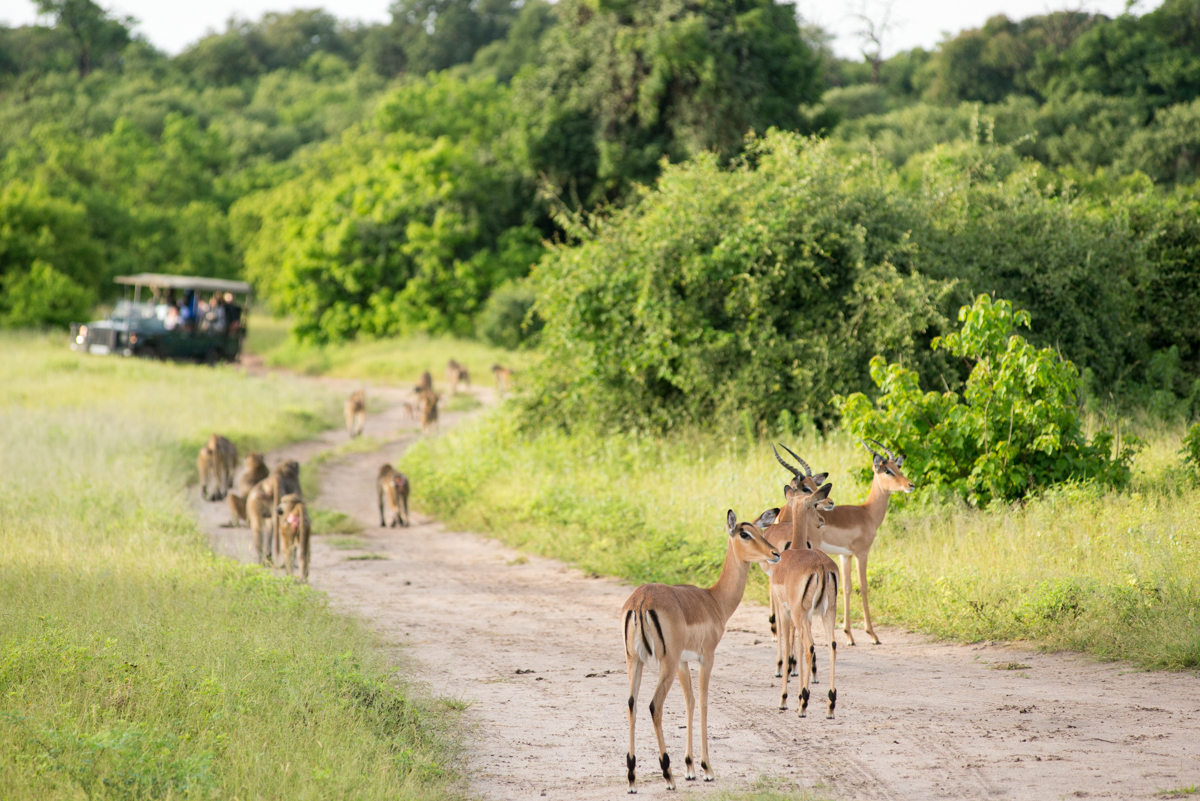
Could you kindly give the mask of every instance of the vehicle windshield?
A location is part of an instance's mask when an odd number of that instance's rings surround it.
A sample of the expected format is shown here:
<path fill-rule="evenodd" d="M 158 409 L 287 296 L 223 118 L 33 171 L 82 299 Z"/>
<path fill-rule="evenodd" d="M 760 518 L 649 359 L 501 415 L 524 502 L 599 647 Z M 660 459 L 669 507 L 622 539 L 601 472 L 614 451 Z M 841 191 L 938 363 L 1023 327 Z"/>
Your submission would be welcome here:
<path fill-rule="evenodd" d="M 122 300 L 117 302 L 110 316 L 113 322 L 161 324 L 167 313 L 167 305 L 159 304 Z"/>

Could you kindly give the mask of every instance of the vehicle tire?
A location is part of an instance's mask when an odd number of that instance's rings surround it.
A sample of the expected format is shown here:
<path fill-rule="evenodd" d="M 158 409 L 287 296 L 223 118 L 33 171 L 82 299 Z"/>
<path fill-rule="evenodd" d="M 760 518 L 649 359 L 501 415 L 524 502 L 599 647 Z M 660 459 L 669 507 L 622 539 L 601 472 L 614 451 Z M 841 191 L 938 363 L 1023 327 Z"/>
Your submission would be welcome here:
<path fill-rule="evenodd" d="M 220 350 L 214 347 L 209 349 L 206 353 L 203 359 L 203 363 L 209 366 L 214 366 L 222 362 Z"/>
<path fill-rule="evenodd" d="M 150 344 L 152 345 L 147 345 L 140 349 L 137 355 L 142 358 L 153 360 L 158 360 L 161 358 L 157 346 Z"/>

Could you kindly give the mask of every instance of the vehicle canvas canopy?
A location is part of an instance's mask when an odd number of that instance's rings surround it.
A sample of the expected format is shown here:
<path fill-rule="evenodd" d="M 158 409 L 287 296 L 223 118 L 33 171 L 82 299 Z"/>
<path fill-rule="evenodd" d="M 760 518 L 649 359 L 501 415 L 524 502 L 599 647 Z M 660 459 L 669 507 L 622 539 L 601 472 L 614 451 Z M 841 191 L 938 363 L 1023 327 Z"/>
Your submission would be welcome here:
<path fill-rule="evenodd" d="M 85 324 L 73 323 L 71 327 L 71 349 L 99 355 L 116 353 L 127 356 L 192 360 L 212 363 L 237 360 L 246 331 L 246 320 L 253 288 L 246 282 L 215 278 L 149 273 L 115 277 L 115 283 L 128 287 L 122 300 L 118 301 L 108 319 Z"/>

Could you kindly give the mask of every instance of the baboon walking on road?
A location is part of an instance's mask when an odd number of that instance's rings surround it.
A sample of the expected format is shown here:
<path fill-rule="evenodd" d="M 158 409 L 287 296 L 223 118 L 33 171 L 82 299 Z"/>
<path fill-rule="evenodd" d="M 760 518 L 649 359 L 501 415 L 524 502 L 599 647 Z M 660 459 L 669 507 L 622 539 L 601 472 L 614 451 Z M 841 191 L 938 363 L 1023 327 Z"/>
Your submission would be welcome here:
<path fill-rule="evenodd" d="M 384 464 L 379 470 L 377 481 L 377 490 L 381 527 L 389 526 L 409 526 L 408 498 L 409 494 L 409 482 L 406 476 L 398 471 L 389 464 Z M 388 516 L 386 519 L 384 509 L 386 499 L 388 510 Z"/>
<path fill-rule="evenodd" d="M 351 440 L 362 434 L 365 423 L 366 409 L 365 391 L 360 390 L 351 394 L 344 407 L 346 428 Z"/>
<path fill-rule="evenodd" d="M 238 489 L 237 493 L 231 492 L 226 498 L 232 514 L 230 526 L 238 526 L 244 520 L 248 521 L 247 500 L 251 491 L 259 483 L 269 476 L 269 472 L 261 453 L 253 452 L 246 456 L 242 472 L 237 482 Z"/>
<path fill-rule="evenodd" d="M 200 477 L 202 497 L 206 500 L 220 500 L 227 494 L 233 484 L 233 477 L 237 464 L 237 449 L 229 440 L 215 432 L 200 450 L 196 461 Z"/>
<path fill-rule="evenodd" d="M 272 492 L 270 482 L 265 480 L 253 487 L 245 500 L 245 509 L 251 532 L 256 554 L 259 564 L 266 565 L 273 564 L 272 547 L 273 531 L 271 522 L 273 517 Z"/>
<path fill-rule="evenodd" d="M 504 367 L 499 364 L 494 364 L 491 369 L 493 373 L 495 381 L 497 394 L 501 396 L 507 393 L 510 387 L 513 373 L 511 369 Z"/>
<path fill-rule="evenodd" d="M 305 504 L 298 494 L 288 494 L 282 498 L 275 510 L 281 536 L 281 551 L 285 559 L 287 575 L 291 577 L 298 550 L 300 574 L 302 579 L 307 581 L 309 572 L 311 528 L 311 523 Z"/>
<path fill-rule="evenodd" d="M 433 382 L 431 374 L 427 369 L 422 374 L 417 385 L 414 388 L 414 392 L 418 394 L 423 391 L 433 391 Z"/>
<path fill-rule="evenodd" d="M 440 399 L 439 395 L 431 390 L 423 390 L 419 393 L 419 397 L 422 413 L 422 431 L 427 434 L 437 426 L 438 416 L 438 403 Z"/>
<path fill-rule="evenodd" d="M 455 360 L 451 359 L 448 363 L 446 370 L 447 382 L 450 388 L 450 393 L 452 396 L 458 393 L 459 383 L 464 384 L 468 390 L 470 387 L 470 378 L 468 370 L 465 366 L 460 364 Z"/>
<path fill-rule="evenodd" d="M 247 512 L 255 542 L 256 551 L 260 561 L 266 564 L 273 564 L 273 555 L 279 551 L 280 528 L 279 521 L 279 508 L 282 498 L 288 495 L 302 496 L 300 481 L 300 466 L 298 462 L 290 460 L 277 465 L 270 475 L 256 486 L 247 499 Z M 270 533 L 263 530 L 268 516 L 270 520 Z"/>

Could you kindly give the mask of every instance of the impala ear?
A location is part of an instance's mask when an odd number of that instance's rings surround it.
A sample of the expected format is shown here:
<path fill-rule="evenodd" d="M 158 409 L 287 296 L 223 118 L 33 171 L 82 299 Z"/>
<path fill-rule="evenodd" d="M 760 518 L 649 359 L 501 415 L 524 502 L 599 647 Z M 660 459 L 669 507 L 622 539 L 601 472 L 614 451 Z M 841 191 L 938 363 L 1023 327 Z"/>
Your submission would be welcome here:
<path fill-rule="evenodd" d="M 737 525 L 737 517 L 733 510 L 729 510 L 727 513 L 727 531 L 730 536 L 734 535 Z"/>
<path fill-rule="evenodd" d="M 819 473 L 812 477 L 813 480 L 818 486 L 825 482 L 826 478 L 828 477 L 828 473 Z"/>
<path fill-rule="evenodd" d="M 777 508 L 773 508 L 763 512 L 754 522 L 754 525 L 759 528 L 765 528 L 771 525 L 778 515 L 780 510 Z"/>
<path fill-rule="evenodd" d="M 884 460 L 882 456 L 877 455 L 873 455 L 873 466 L 876 472 L 879 471 Z"/>
<path fill-rule="evenodd" d="M 902 467 L 906 458 L 902 455 L 895 458 L 895 462 L 898 467 Z"/>
<path fill-rule="evenodd" d="M 784 486 L 784 492 L 785 500 L 789 500 L 795 492 L 795 490 L 789 483 Z"/>
<path fill-rule="evenodd" d="M 832 483 L 827 483 L 820 488 L 816 494 L 816 500 L 823 500 L 827 498 L 832 488 Z"/>

